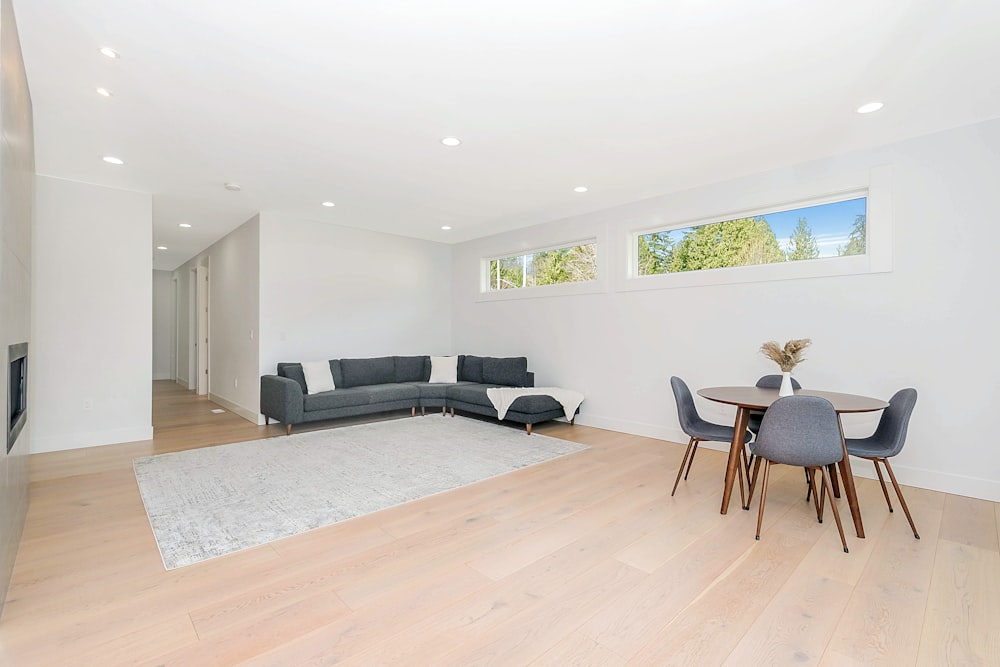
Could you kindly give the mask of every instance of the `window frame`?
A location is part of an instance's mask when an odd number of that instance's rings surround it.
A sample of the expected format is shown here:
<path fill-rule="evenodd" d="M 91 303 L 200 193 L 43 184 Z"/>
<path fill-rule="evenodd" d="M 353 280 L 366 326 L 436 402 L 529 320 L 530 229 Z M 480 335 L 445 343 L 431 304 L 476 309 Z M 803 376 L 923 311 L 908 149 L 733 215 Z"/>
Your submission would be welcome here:
<path fill-rule="evenodd" d="M 480 258 L 479 263 L 479 287 L 476 301 L 488 301 L 599 293 L 607 291 L 606 284 L 607 269 L 605 264 L 607 253 L 602 250 L 606 247 L 599 235 L 595 235 L 575 240 L 507 252 L 491 253 Z M 490 290 L 490 263 L 496 260 L 517 257 L 590 244 L 594 245 L 597 258 L 597 277 L 593 280 L 497 290 Z"/>
<path fill-rule="evenodd" d="M 624 277 L 615 287 L 619 291 L 677 288 L 836 276 L 888 272 L 892 270 L 892 240 L 891 175 L 888 167 L 877 167 L 871 170 L 868 184 L 829 192 L 823 195 L 799 198 L 781 203 L 771 203 L 731 212 L 696 218 L 661 222 L 653 228 L 647 225 L 630 227 L 625 234 Z M 842 201 L 866 196 L 866 254 L 860 255 L 830 257 L 796 261 L 659 274 L 642 275 L 638 273 L 638 240 L 640 236 L 652 233 L 693 227 L 747 217 L 762 216 L 772 213 Z"/>

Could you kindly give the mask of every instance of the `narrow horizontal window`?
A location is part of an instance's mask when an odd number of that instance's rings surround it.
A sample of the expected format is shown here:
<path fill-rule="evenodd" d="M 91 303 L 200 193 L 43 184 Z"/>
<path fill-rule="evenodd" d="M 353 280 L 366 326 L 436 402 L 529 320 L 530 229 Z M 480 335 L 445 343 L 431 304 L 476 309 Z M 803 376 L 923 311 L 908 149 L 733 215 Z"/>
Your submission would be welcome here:
<path fill-rule="evenodd" d="M 595 242 L 591 242 L 504 257 L 492 258 L 484 262 L 486 293 L 562 284 L 588 282 L 597 280 L 597 248 Z"/>
<path fill-rule="evenodd" d="M 723 268 L 786 263 L 809 260 L 862 255 L 867 254 L 867 196 L 851 198 L 680 228 L 638 233 L 635 237 L 633 275 L 639 276 L 698 271 Z"/>

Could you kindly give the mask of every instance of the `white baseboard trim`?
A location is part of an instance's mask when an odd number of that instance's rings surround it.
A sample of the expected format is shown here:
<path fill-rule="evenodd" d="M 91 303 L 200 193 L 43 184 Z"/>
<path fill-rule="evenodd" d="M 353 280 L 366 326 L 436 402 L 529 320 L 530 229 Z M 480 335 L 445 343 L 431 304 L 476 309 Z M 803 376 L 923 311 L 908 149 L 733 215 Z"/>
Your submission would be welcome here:
<path fill-rule="evenodd" d="M 88 432 L 76 432 L 64 435 L 37 437 L 32 435 L 30 443 L 30 450 L 31 454 L 66 450 L 148 440 L 153 439 L 153 430 L 152 426 Z"/>
<path fill-rule="evenodd" d="M 901 485 L 937 491 L 996 502 L 1000 502 L 1000 481 L 972 477 L 893 464 L 893 470 Z M 653 438 L 686 445 L 689 438 L 680 430 L 657 425 L 592 415 L 579 414 L 576 418 L 575 423 L 618 432 Z M 877 479 L 873 465 L 868 461 L 851 458 L 852 473 L 856 476 L 871 479 Z M 729 452 L 728 444 L 712 442 L 702 442 L 698 447 Z"/>
<path fill-rule="evenodd" d="M 213 393 L 208 393 L 208 399 L 255 424 L 261 423 L 261 417 L 257 411 L 248 409 L 218 395 Z"/>
<path fill-rule="evenodd" d="M 174 380 L 170 373 L 153 373 L 153 381 L 160 380 Z"/>

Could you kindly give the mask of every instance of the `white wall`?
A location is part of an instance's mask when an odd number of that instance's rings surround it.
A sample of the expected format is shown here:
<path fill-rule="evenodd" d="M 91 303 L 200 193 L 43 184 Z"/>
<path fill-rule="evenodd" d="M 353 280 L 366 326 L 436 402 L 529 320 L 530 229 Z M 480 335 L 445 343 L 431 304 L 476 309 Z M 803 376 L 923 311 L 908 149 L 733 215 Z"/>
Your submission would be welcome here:
<path fill-rule="evenodd" d="M 1000 313 L 995 292 L 1000 276 L 995 256 L 1000 243 L 997 186 L 1000 181 L 1000 120 L 688 191 L 458 245 L 454 252 L 453 312 L 455 349 L 483 354 L 526 354 L 539 383 L 577 388 L 587 395 L 578 422 L 683 442 L 668 377 L 678 374 L 695 389 L 709 385 L 748 384 L 776 367 L 756 351 L 763 340 L 811 337 L 814 343 L 795 375 L 808 387 L 888 397 L 901 387 L 914 386 L 920 392 L 906 447 L 894 464 L 903 483 L 1000 501 L 1000 450 L 989 438 L 994 402 L 1000 395 L 1000 357 L 993 342 L 1000 339 Z M 622 291 L 626 232 L 662 221 L 694 220 L 830 192 L 882 165 L 890 167 L 894 270 L 888 273 L 641 291 Z M 607 238 L 613 277 L 604 293 L 502 301 L 477 301 L 480 257 L 587 237 Z M 732 421 L 733 410 L 697 398 L 702 415 L 719 422 Z M 877 416 L 845 416 L 847 435 L 867 435 Z M 870 463 L 855 462 L 860 474 L 871 476 Z"/>
<path fill-rule="evenodd" d="M 34 374 L 32 359 L 35 352 L 30 326 L 32 260 L 31 256 L 34 177 L 34 149 L 31 101 L 11 1 L 3 0 L 0 4 L 0 140 L 0 363 L 4 364 L 0 386 L 0 408 L 5 416 L 8 404 L 8 345 L 29 342 L 28 383 L 30 388 Z M 0 430 L 0 566 L 0 612 L 2 612 L 22 533 L 29 502 L 29 448 L 31 433 L 30 423 L 26 422 L 8 454 L 7 447 L 7 427 Z M 28 415 L 35 409 L 33 403 L 29 400 Z"/>
<path fill-rule="evenodd" d="M 31 450 L 37 452 L 151 439 L 152 323 L 152 195 L 40 176 L 36 178 L 36 213 L 33 243 L 32 324 L 33 335 L 30 420 L 32 428 Z"/>
<path fill-rule="evenodd" d="M 454 353 L 451 334 L 451 248 L 447 245 L 272 214 L 261 213 L 261 303 L 260 374 L 275 374 L 277 362 L 396 355 Z"/>
<path fill-rule="evenodd" d="M 152 303 L 153 313 L 152 336 L 153 380 L 164 380 L 173 379 L 174 375 L 173 357 L 174 315 L 174 282 L 171 272 L 166 271 L 152 270 Z"/>
<path fill-rule="evenodd" d="M 175 271 L 173 275 L 178 281 L 179 311 L 177 353 L 182 369 L 186 369 L 193 343 L 190 339 L 190 293 L 191 269 L 198 266 L 208 267 L 209 283 L 209 393 L 211 399 L 256 423 L 259 409 L 258 347 L 257 334 L 259 319 L 260 267 L 260 220 L 255 216 Z"/>

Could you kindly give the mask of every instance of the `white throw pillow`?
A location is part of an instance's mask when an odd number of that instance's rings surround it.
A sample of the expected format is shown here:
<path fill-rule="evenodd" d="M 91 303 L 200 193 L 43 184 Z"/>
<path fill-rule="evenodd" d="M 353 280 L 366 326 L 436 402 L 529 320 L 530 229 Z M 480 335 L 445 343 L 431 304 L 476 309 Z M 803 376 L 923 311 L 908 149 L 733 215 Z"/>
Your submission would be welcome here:
<path fill-rule="evenodd" d="M 430 376 L 429 383 L 453 383 L 457 382 L 457 370 L 458 356 L 431 356 L 432 371 Z"/>
<path fill-rule="evenodd" d="M 331 391 L 335 389 L 335 385 L 330 366 L 329 361 L 315 361 L 311 362 L 302 362 L 302 368 L 305 379 L 308 394 L 314 394 L 327 391 Z"/>

